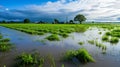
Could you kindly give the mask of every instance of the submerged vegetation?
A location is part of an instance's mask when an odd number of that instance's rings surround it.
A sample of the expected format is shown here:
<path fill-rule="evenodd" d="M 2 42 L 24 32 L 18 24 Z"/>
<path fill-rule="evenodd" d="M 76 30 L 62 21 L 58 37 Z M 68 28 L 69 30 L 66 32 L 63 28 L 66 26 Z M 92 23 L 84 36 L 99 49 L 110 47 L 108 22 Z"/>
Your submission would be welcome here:
<path fill-rule="evenodd" d="M 92 58 L 92 57 L 88 52 L 86 49 L 82 48 L 82 49 L 75 50 L 71 50 L 66 52 L 64 58 L 65 62 L 66 61 L 72 60 L 71 61 L 75 58 L 79 60 L 79 62 L 83 63 L 94 62 L 96 61 Z"/>
<path fill-rule="evenodd" d="M 112 34 L 109 32 L 104 33 L 108 36 L 110 36 Z"/>
<path fill-rule="evenodd" d="M 3 38 L 2 34 L 0 32 L 0 51 L 2 52 L 9 51 L 12 47 L 12 45 L 9 41 L 11 40 L 8 38 Z"/>
<path fill-rule="evenodd" d="M 101 48 L 102 50 L 106 51 L 107 47 L 107 46 L 103 44 L 96 41 L 95 42 L 97 47 Z"/>
<path fill-rule="evenodd" d="M 118 43 L 119 41 L 120 40 L 116 37 L 112 37 L 110 40 L 110 43 Z"/>
<path fill-rule="evenodd" d="M 17 56 L 16 61 L 17 63 L 14 65 L 17 67 L 43 67 L 44 59 L 43 58 L 38 55 L 40 54 L 34 53 L 35 54 L 22 53 L 21 55 Z"/>
<path fill-rule="evenodd" d="M 5 51 L 9 51 L 12 47 L 12 44 L 3 42 L 1 43 L 0 44 L 0 51 L 5 52 Z"/>
<path fill-rule="evenodd" d="M 5 26 L 5 27 L 13 29 L 18 30 L 22 32 L 23 32 L 34 35 L 44 35 L 45 33 L 49 33 L 59 35 L 63 37 L 64 38 L 70 37 L 69 36 L 69 34 L 73 32 L 84 32 L 88 29 L 89 25 L 84 26 L 86 25 L 81 25 L 73 24 L 75 25 L 71 24 L 1 24 L 1 26 Z"/>
<path fill-rule="evenodd" d="M 105 55 L 107 47 L 107 46 L 103 44 L 98 42 L 99 41 L 93 40 L 89 40 L 88 43 L 91 43 L 89 44 L 94 45 L 99 48 L 102 49 L 102 54 L 104 52 Z"/>
<path fill-rule="evenodd" d="M 95 37 L 95 39 L 93 34 L 91 37 L 91 35 L 88 36 L 88 40 L 84 42 L 80 41 L 82 42 L 77 42 L 78 48 L 81 48 L 82 46 L 83 44 L 86 49 L 87 43 L 86 45 L 86 42 L 90 44 L 87 45 L 91 44 L 90 46 L 94 46 L 93 49 L 94 47 L 101 50 L 99 51 L 102 51 L 102 54 L 106 54 L 108 47 L 106 43 L 110 42 L 111 43 L 117 43 L 119 42 L 120 34 L 120 30 L 119 26 L 115 25 L 105 24 L 1 24 L 1 26 L 2 26 L 13 29 L 30 34 L 39 36 L 38 35 L 42 36 L 40 35 L 46 35 L 46 36 L 42 39 L 45 39 L 43 40 L 45 43 L 46 39 L 50 41 L 60 41 L 61 43 L 60 39 L 69 37 L 68 40 L 69 42 L 69 39 L 72 33 L 78 34 L 85 33 L 86 36 L 86 32 L 85 31 L 89 28 L 91 28 L 92 29 L 87 31 L 87 32 L 95 29 L 96 27 L 98 30 L 97 34 L 99 34 L 100 38 L 99 37 Z M 42 67 L 44 62 L 44 59 L 38 55 L 34 54 L 24 53 L 22 54 L 18 56 L 17 55 L 16 61 L 17 63 L 16 62 L 16 67 Z M 66 61 L 72 61 L 77 60 L 81 63 L 95 62 L 95 61 L 90 54 L 89 54 L 87 50 L 82 48 L 83 49 L 73 50 L 67 51 L 64 56 L 63 60 Z M 0 33 L 0 51 L 7 51 L 11 49 L 12 45 L 9 38 L 3 38 L 3 37 Z M 47 62 L 49 63 L 50 61 L 51 67 L 55 67 L 58 65 L 54 63 L 57 61 L 57 60 L 52 57 L 48 57 Z M 62 67 L 66 66 L 63 63 Z M 47 33 L 51 35 L 47 36 L 46 33 L 47 35 Z M 92 38 L 93 36 L 93 39 L 91 39 L 90 40 L 89 37 Z M 92 34 L 94 33 L 92 32 L 88 34 Z M 77 41 L 75 38 L 75 42 Z M 92 27 L 93 25 L 93 29 Z M 63 40 L 62 42 L 64 42 Z M 81 46 L 79 46 L 80 44 Z M 62 47 L 64 47 L 63 45 Z"/>
<path fill-rule="evenodd" d="M 69 36 L 67 33 L 60 33 L 60 37 L 61 36 L 65 38 Z"/>
<path fill-rule="evenodd" d="M 88 44 L 89 43 L 93 45 L 95 44 L 95 41 L 93 40 L 88 40 Z"/>
<path fill-rule="evenodd" d="M 104 35 L 103 37 L 102 35 L 102 40 L 105 41 L 109 41 L 109 37 Z"/>
<path fill-rule="evenodd" d="M 60 40 L 58 36 L 59 35 L 53 34 L 45 38 L 51 41 L 59 41 Z"/>
<path fill-rule="evenodd" d="M 80 45 L 83 45 L 85 43 L 83 42 L 79 42 Z"/>
<path fill-rule="evenodd" d="M 120 28 L 118 27 L 114 28 L 109 30 L 111 31 L 105 33 L 105 34 L 102 38 L 103 41 L 109 41 L 107 42 L 114 43 L 115 44 L 119 42 L 120 34 Z M 109 39 L 109 37 L 110 37 L 110 38 Z"/>

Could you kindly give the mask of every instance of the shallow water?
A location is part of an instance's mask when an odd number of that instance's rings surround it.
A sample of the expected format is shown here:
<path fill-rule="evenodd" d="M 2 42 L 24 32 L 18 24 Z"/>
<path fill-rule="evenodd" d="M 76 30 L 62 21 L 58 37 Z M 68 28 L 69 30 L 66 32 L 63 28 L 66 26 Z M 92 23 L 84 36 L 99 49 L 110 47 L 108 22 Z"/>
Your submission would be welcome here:
<path fill-rule="evenodd" d="M 105 32 L 106 31 L 102 29 L 92 28 L 87 30 L 86 32 L 82 33 L 71 33 L 68 38 L 64 38 L 60 37 L 62 39 L 59 41 L 54 41 L 50 42 L 44 38 L 51 34 L 49 34 L 49 33 L 42 36 L 36 35 L 30 35 L 23 32 L 18 31 L 10 29 L 4 27 L 0 27 L 0 31 L 4 37 L 5 38 L 10 38 L 11 41 L 9 41 L 15 45 L 15 49 L 11 50 L 10 52 L 4 53 L 0 53 L 0 67 L 3 67 L 3 65 L 7 65 L 7 67 L 11 67 L 11 65 L 15 63 L 14 59 L 16 58 L 14 57 L 24 52 L 30 52 L 38 51 L 41 55 L 47 57 L 45 56 L 52 55 L 54 57 L 56 65 L 56 67 L 61 67 L 62 64 L 66 65 L 64 66 L 67 67 L 118 67 L 120 66 L 119 61 L 120 63 L 120 43 L 116 44 L 113 45 L 107 42 L 103 42 L 101 41 L 101 37 Z M 95 63 L 81 64 L 75 64 L 71 62 L 61 62 L 59 61 L 62 56 L 63 58 L 64 52 L 68 50 L 75 49 L 84 48 L 82 47 L 86 48 L 96 61 Z M 107 52 L 106 54 L 102 54 L 102 49 L 99 48 L 94 45 L 92 45 L 87 42 L 89 40 L 96 40 L 101 43 L 105 44 L 107 47 Z M 44 63 L 44 67 L 50 67 L 48 62 L 47 60 L 45 65 Z M 80 45 L 77 43 L 81 41 L 85 42 L 84 43 L 84 45 Z M 102 32 L 102 34 L 97 34 L 100 32 Z"/>

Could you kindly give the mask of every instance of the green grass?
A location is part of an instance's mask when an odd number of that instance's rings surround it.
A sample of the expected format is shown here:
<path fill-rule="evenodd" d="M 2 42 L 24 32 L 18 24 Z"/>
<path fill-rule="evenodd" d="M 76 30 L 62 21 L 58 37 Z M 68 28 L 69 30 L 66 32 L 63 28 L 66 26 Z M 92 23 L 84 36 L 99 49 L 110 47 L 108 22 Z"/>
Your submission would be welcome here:
<path fill-rule="evenodd" d="M 66 33 L 60 33 L 59 35 L 65 38 L 67 38 L 69 35 Z"/>
<path fill-rule="evenodd" d="M 82 45 L 84 44 L 84 42 L 80 42 L 77 44 Z"/>
<path fill-rule="evenodd" d="M 119 27 L 118 29 L 114 29 L 111 31 L 111 35 L 112 37 L 116 37 L 120 38 L 120 31 L 119 33 L 120 29 Z"/>
<path fill-rule="evenodd" d="M 6 39 L 1 39 L 0 42 L 9 42 L 11 40 L 8 38 L 4 38 Z"/>
<path fill-rule="evenodd" d="M 105 35 L 113 37 L 117 37 L 120 38 L 120 27 L 115 27 L 117 28 L 112 28 L 114 29 L 110 30 L 110 32 L 106 32 Z"/>
<path fill-rule="evenodd" d="M 47 33 L 57 34 L 64 33 L 63 36 L 64 36 L 65 33 L 66 36 L 66 33 L 79 32 L 84 32 L 88 29 L 89 25 L 84 24 L 86 25 L 72 24 L 0 24 L 1 26 L 5 26 L 5 27 L 13 29 L 18 30 L 22 32 L 24 32 L 30 34 L 38 34 L 38 36 L 40 32 Z"/>
<path fill-rule="evenodd" d="M 120 40 L 116 37 L 112 37 L 110 40 L 110 43 L 118 43 L 119 41 Z"/>
<path fill-rule="evenodd" d="M 102 50 L 106 50 L 107 48 L 105 45 L 101 45 L 102 49 Z"/>
<path fill-rule="evenodd" d="M 102 36 L 102 40 L 105 41 L 112 43 L 116 43 L 115 44 L 119 42 L 120 34 L 120 30 L 119 26 L 115 26 L 117 27 L 110 30 L 111 31 L 104 33 L 106 34 Z M 110 40 L 109 38 L 110 36 Z"/>
<path fill-rule="evenodd" d="M 95 46 L 101 49 L 102 49 L 103 52 L 103 50 L 106 51 L 107 47 L 107 46 L 103 44 L 98 42 L 99 41 L 89 40 L 88 43 L 93 44 L 91 45 L 95 44 Z"/>
<path fill-rule="evenodd" d="M 99 34 L 102 34 L 102 32 L 99 32 Z"/>
<path fill-rule="evenodd" d="M 53 34 L 45 38 L 48 39 L 50 41 L 59 41 L 60 40 L 57 34 Z"/>
<path fill-rule="evenodd" d="M 61 67 L 65 67 L 63 63 Z"/>
<path fill-rule="evenodd" d="M 107 46 L 103 44 L 96 41 L 95 42 L 96 46 L 102 49 L 102 50 L 106 50 L 107 48 Z"/>
<path fill-rule="evenodd" d="M 42 32 L 39 32 L 36 34 L 40 35 L 44 35 L 46 33 Z"/>
<path fill-rule="evenodd" d="M 12 45 L 9 41 L 11 40 L 8 38 L 4 38 L 4 40 L 2 34 L 0 34 L 0 52 L 4 52 L 9 51 L 12 47 Z"/>
<path fill-rule="evenodd" d="M 109 32 L 104 33 L 108 36 L 110 36 L 112 34 Z"/>
<path fill-rule="evenodd" d="M 89 43 L 93 45 L 95 44 L 95 41 L 93 40 L 88 40 L 88 44 Z"/>
<path fill-rule="evenodd" d="M 87 25 L 86 27 L 77 25 L 75 27 L 75 32 L 84 32 L 88 29 Z"/>
<path fill-rule="evenodd" d="M 95 62 L 95 61 L 92 57 L 88 52 L 86 49 L 82 48 L 81 49 L 75 50 L 67 51 L 64 57 L 65 62 L 66 61 L 70 61 L 71 59 L 71 62 L 73 58 L 76 58 L 82 63 Z"/>
<path fill-rule="evenodd" d="M 102 41 L 109 41 L 109 37 L 105 35 L 103 36 L 102 37 Z"/>
<path fill-rule="evenodd" d="M 52 55 L 48 55 L 47 57 L 50 64 L 50 67 L 56 67 L 56 65 L 54 57 Z"/>
<path fill-rule="evenodd" d="M 39 56 L 39 54 L 33 53 L 35 54 L 23 53 L 22 54 L 16 57 L 16 62 L 15 66 L 18 67 L 43 67 L 44 59 Z"/>
<path fill-rule="evenodd" d="M 4 52 L 9 51 L 12 47 L 13 46 L 9 43 L 5 43 L 3 42 L 1 43 L 0 44 L 0 51 Z"/>
<path fill-rule="evenodd" d="M 3 37 L 0 33 L 0 39 L 4 38 Z"/>

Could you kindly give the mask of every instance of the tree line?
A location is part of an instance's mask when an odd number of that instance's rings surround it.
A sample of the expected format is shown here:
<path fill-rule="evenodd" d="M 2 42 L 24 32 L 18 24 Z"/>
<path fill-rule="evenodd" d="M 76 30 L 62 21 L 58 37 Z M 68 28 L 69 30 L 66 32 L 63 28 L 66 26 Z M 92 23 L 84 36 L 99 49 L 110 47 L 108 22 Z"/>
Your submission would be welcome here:
<path fill-rule="evenodd" d="M 86 17 L 83 15 L 81 14 L 79 14 L 75 16 L 74 19 L 75 20 L 70 20 L 67 22 L 61 22 L 57 19 L 53 19 L 55 20 L 51 23 L 54 24 L 75 24 L 75 22 L 79 22 L 81 25 L 85 20 L 86 22 Z M 22 23 L 31 23 L 30 19 L 27 19 L 27 18 L 23 20 Z M 17 23 L 14 21 L 8 21 L 10 22 L 4 20 L 0 22 L 1 23 Z M 40 21 L 36 23 L 40 24 L 46 24 L 46 23 L 42 21 Z M 21 23 L 21 22 L 20 21 L 20 23 Z"/>

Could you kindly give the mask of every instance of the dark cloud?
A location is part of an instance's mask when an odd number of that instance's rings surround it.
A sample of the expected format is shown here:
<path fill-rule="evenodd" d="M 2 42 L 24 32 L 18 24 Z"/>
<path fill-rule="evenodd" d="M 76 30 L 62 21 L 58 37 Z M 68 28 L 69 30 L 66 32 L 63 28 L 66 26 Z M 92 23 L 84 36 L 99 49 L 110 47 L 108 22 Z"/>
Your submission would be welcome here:
<path fill-rule="evenodd" d="M 33 21 L 40 21 L 40 20 L 44 21 L 48 21 L 52 22 L 54 18 L 56 18 L 62 21 L 66 21 L 66 17 L 68 17 L 68 19 L 73 19 L 74 16 L 79 12 L 85 11 L 83 10 L 82 10 L 74 12 L 68 12 L 68 10 L 62 9 L 58 11 L 61 13 L 55 13 L 57 14 L 53 13 L 49 13 L 41 11 L 29 10 L 24 10 L 26 9 L 22 10 L 18 10 L 14 9 L 16 10 L 11 10 L 4 12 L 5 11 L 0 12 L 0 18 L 3 18 L 9 20 L 22 20 L 26 18 L 28 18 Z"/>

